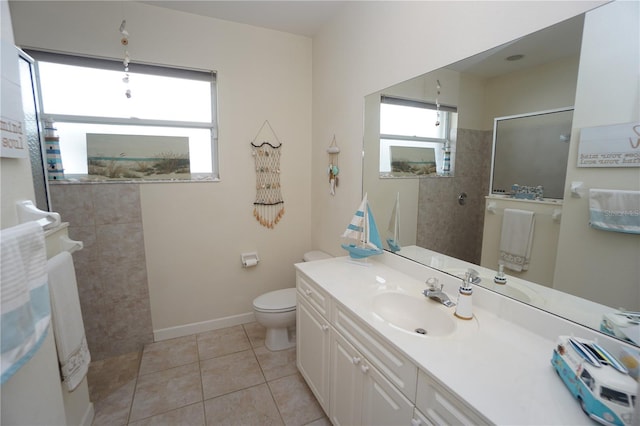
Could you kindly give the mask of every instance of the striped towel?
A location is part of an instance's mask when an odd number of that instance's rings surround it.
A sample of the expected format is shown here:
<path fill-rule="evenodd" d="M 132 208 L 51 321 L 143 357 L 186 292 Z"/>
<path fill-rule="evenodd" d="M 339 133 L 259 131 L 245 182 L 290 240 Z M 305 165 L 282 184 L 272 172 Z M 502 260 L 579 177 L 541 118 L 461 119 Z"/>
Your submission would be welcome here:
<path fill-rule="evenodd" d="M 590 220 L 589 225 L 593 228 L 608 231 L 636 234 L 640 234 L 640 191 L 613 190 L 597 189 L 589 189 L 589 202 Z"/>
<path fill-rule="evenodd" d="M 34 221 L 2 230 L 0 234 L 0 329 L 1 335 L 0 350 L 1 354 L 0 365 L 1 372 L 0 383 L 3 384 L 21 368 L 36 353 L 47 334 L 50 322 L 50 303 L 47 279 L 47 264 L 44 233 L 41 226 Z"/>

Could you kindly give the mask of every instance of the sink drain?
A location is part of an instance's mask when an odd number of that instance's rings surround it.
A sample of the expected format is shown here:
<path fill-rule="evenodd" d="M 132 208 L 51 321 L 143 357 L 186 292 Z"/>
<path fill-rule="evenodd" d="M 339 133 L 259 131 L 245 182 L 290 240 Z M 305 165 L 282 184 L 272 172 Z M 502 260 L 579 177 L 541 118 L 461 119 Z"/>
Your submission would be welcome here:
<path fill-rule="evenodd" d="M 417 328 L 416 327 L 415 332 L 422 335 L 426 335 L 427 333 L 427 331 L 425 329 L 421 328 Z"/>

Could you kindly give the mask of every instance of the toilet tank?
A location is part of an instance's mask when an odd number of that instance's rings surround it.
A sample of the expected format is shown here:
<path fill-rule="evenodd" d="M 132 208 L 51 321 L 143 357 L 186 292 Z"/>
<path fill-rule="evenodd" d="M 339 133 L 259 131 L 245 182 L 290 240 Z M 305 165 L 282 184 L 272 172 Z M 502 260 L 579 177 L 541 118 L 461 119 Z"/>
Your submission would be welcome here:
<path fill-rule="evenodd" d="M 331 258 L 332 256 L 322 251 L 318 250 L 314 250 L 312 251 L 306 252 L 303 256 L 303 260 L 306 262 Z"/>

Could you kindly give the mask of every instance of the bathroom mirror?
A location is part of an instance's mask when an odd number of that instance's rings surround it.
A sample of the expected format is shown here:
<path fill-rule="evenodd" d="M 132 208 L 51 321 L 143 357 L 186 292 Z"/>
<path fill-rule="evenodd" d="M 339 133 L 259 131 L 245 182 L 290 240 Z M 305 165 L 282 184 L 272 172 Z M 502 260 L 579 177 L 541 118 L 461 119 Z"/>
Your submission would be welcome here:
<path fill-rule="evenodd" d="M 491 188 L 491 194 L 503 195 L 510 192 L 513 185 L 538 188 L 540 198 L 563 199 L 573 113 L 573 108 L 562 108 L 554 110 L 536 112 L 504 117 L 498 117 L 494 119 Z M 534 192 L 524 193 L 520 192 L 521 198 L 532 198 Z"/>
<path fill-rule="evenodd" d="M 400 200 L 400 241 L 402 248 L 396 254 L 460 277 L 471 266 L 478 265 L 482 278 L 480 285 L 599 331 L 602 318 L 620 308 L 640 312 L 639 267 L 640 239 L 637 235 L 596 231 L 588 227 L 588 200 L 585 194 L 571 196 L 571 181 L 584 181 L 585 186 L 617 189 L 640 190 L 640 169 L 602 169 L 597 173 L 576 167 L 577 146 L 581 127 L 622 123 L 634 107 L 616 105 L 617 99 L 606 90 L 598 90 L 588 78 L 595 72 L 597 54 L 590 53 L 588 61 L 584 59 L 585 52 L 606 48 L 589 44 L 601 42 L 593 34 L 583 42 L 583 32 L 587 30 L 584 14 L 475 56 L 365 96 L 363 190 L 367 192 L 377 223 L 388 223 L 397 196 Z M 493 127 L 495 117 L 526 116 L 539 111 L 566 111 L 574 116 L 558 127 L 555 144 L 564 150 L 564 156 L 561 182 L 540 202 L 526 200 L 526 208 L 536 212 L 536 226 L 550 226 L 550 250 L 536 255 L 538 260 L 545 256 L 547 278 L 533 279 L 506 271 L 513 285 L 501 286 L 493 283 L 498 262 L 483 263 L 486 217 L 491 214 L 491 194 Z M 451 130 L 456 139 L 455 156 L 455 178 L 433 177 L 413 179 L 381 179 L 379 175 L 380 113 L 380 96 L 400 96 L 422 102 L 435 102 L 432 87 L 438 79 L 441 84 L 441 102 L 458 108 L 457 127 Z M 638 52 L 637 41 L 627 41 L 619 43 L 627 50 L 634 73 L 624 73 L 618 77 L 619 67 L 607 67 L 607 80 L 637 86 L 637 80 L 625 83 L 619 79 L 637 78 Z M 615 1 L 596 10 L 613 6 L 619 9 L 630 5 Z M 599 102 L 589 98 L 592 92 L 608 98 Z M 460 260 L 457 268 L 446 267 L 453 258 Z M 504 186 L 511 186 L 519 177 L 510 176 Z M 557 155 L 546 152 L 548 162 L 554 162 Z M 594 18 L 592 23 L 599 26 L 616 24 L 599 22 Z M 601 113 L 616 108 L 623 112 L 607 114 Z M 638 14 L 631 11 L 637 27 Z M 500 196 L 494 195 L 496 204 L 501 202 Z M 538 208 L 546 208 L 545 213 L 538 213 Z M 527 185 L 539 185 L 535 179 Z"/>

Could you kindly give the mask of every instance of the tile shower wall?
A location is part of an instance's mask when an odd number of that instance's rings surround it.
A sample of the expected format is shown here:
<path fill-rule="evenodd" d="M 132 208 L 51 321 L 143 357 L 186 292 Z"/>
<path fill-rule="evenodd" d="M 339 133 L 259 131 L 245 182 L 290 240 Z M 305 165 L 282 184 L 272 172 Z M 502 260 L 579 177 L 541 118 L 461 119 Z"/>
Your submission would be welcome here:
<path fill-rule="evenodd" d="M 481 258 L 485 197 L 488 193 L 491 163 L 492 141 L 492 131 L 458 129 L 456 146 L 455 169 L 455 177 L 420 178 L 419 187 L 417 245 L 474 263 L 479 264 Z M 467 194 L 466 205 L 458 204 L 458 195 L 463 192 Z"/>
<path fill-rule="evenodd" d="M 52 184 L 50 190 L 52 207 L 61 214 L 63 221 L 69 222 L 69 234 L 72 239 L 83 241 L 84 249 L 73 254 L 76 270 L 78 287 L 87 339 L 93 360 L 99 360 L 142 349 L 143 345 L 153 341 L 150 306 L 139 192 L 139 184 L 111 184 Z"/>

